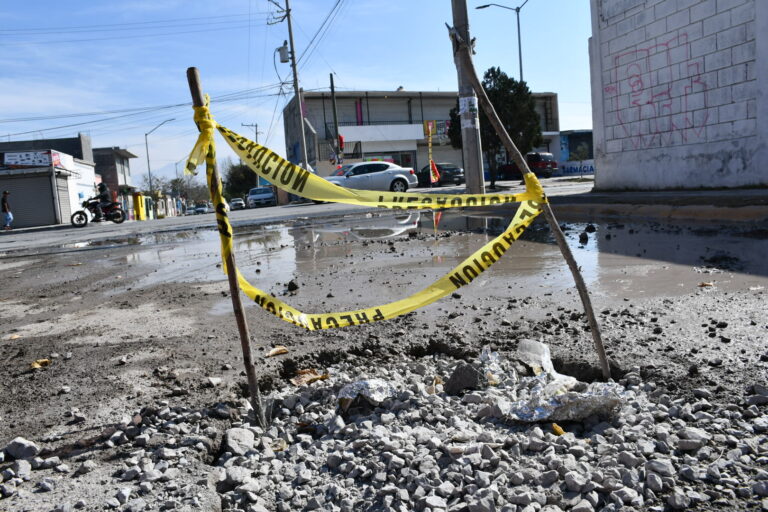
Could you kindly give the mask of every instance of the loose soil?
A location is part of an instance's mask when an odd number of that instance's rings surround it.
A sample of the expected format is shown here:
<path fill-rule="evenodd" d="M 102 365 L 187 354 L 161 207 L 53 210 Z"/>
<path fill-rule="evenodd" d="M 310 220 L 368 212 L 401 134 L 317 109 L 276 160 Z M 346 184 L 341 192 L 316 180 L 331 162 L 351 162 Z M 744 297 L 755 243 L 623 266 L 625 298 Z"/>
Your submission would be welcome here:
<path fill-rule="evenodd" d="M 0 262 L 0 376 L 0 448 L 19 435 L 40 444 L 44 456 L 56 455 L 73 465 L 84 457 L 114 465 L 118 448 L 91 450 L 95 440 L 145 407 L 181 406 L 193 410 L 240 404 L 247 393 L 237 328 L 229 308 L 229 293 L 210 231 L 135 242 L 120 240 L 7 255 Z M 765 384 L 768 371 L 768 325 L 765 264 L 766 226 L 720 227 L 699 234 L 677 226 L 612 224 L 591 232 L 588 244 L 601 240 L 601 250 L 584 259 L 593 302 L 616 379 L 636 366 L 645 380 L 654 382 L 674 397 L 688 397 L 692 389 L 706 387 L 713 391 L 713 403 L 741 400 L 753 384 Z M 476 356 L 485 344 L 505 354 L 525 337 L 549 344 L 558 371 L 589 381 L 601 376 L 581 304 L 545 227 L 537 222 L 525 242 L 509 251 L 506 271 L 488 271 L 469 286 L 434 304 L 394 320 L 339 330 L 307 332 L 286 323 L 249 304 L 246 309 L 260 384 L 264 393 L 287 386 L 299 368 L 323 368 L 351 357 L 368 365 L 386 365 L 397 357 L 444 353 L 457 357 Z M 310 312 L 349 310 L 394 300 L 424 287 L 489 238 L 455 231 L 431 233 L 432 221 L 421 218 L 422 229 L 385 238 L 361 237 L 342 231 L 317 237 L 311 225 L 241 229 L 249 242 L 238 247 L 238 257 L 245 274 L 259 286 Z M 79 494 L 96 510 L 120 485 L 109 483 L 109 473 L 101 473 L 82 488 L 66 483 L 21 502 L 22 510 L 49 510 Z M 692 253 L 654 240 L 654 233 L 674 237 L 685 230 L 708 246 Z M 199 483 L 206 478 L 206 467 L 193 467 L 183 478 Z M 566 232 L 575 248 L 585 225 L 568 225 Z M 263 356 L 275 345 L 287 346 L 289 354 L 267 359 Z M 718 239 L 725 234 L 740 243 L 736 249 L 724 247 Z M 217 504 L 211 485 L 198 487 L 211 490 L 201 503 Z M 36 370 L 29 366 L 37 359 L 50 359 L 50 365 Z M 292 229 L 293 244 L 273 233 Z M 300 286 L 289 294 L 287 284 L 291 279 Z"/>

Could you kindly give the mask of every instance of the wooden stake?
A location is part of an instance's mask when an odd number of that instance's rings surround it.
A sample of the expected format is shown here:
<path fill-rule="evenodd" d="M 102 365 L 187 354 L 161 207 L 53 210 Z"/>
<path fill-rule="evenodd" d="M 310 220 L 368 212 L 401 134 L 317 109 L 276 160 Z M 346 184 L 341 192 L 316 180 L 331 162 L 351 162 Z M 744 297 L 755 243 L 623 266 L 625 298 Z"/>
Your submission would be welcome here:
<path fill-rule="evenodd" d="M 461 38 L 457 31 L 449 27 L 449 31 L 454 44 L 454 57 L 458 68 L 472 84 L 480 104 L 508 152 L 522 172 L 531 173 L 529 166 L 507 132 L 485 92 L 475 70 L 468 45 Z M 543 212 L 563 256 L 567 263 L 573 277 L 587 317 L 594 344 L 600 361 L 603 376 L 606 380 L 611 378 L 610 367 L 605 352 L 598 324 L 594 315 L 589 294 L 578 266 L 563 233 L 560 228 L 549 203 L 544 203 Z"/>
<path fill-rule="evenodd" d="M 233 309 L 238 328 L 250 395 L 250 402 L 254 411 L 255 418 L 259 426 L 263 428 L 267 428 L 267 422 L 254 367 L 250 346 L 250 338 L 248 326 L 243 311 L 239 287 L 237 281 L 234 248 L 226 259 L 226 267 Z M 204 98 L 197 68 L 191 66 L 187 71 L 187 76 L 194 107 L 204 106 Z M 217 166 L 214 159 L 212 186 L 217 186 L 220 182 Z"/>

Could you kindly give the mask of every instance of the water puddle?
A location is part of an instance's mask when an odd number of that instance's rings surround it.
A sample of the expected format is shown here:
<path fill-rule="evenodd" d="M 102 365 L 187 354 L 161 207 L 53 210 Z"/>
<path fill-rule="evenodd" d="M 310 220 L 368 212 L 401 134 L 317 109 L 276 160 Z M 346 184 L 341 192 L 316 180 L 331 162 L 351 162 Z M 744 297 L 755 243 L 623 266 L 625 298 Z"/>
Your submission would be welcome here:
<path fill-rule="evenodd" d="M 286 282 L 294 280 L 314 295 L 316 302 L 334 304 L 334 296 L 356 296 L 376 302 L 395 300 L 429 285 L 507 227 L 510 218 L 465 216 L 447 212 L 435 218 L 432 213 L 406 212 L 396 216 L 372 214 L 359 218 L 252 227 L 236 230 L 235 245 L 238 268 L 256 286 L 275 295 L 284 294 Z M 569 223 L 562 226 L 591 293 L 598 295 L 633 297 L 688 294 L 706 288 L 742 289 L 768 285 L 768 239 L 761 230 L 742 228 L 719 229 L 648 224 L 588 224 Z M 123 241 L 107 240 L 99 243 L 106 246 L 123 245 L 129 249 L 120 256 L 120 263 L 155 268 L 131 287 L 143 287 L 170 282 L 199 282 L 222 280 L 218 233 L 210 229 L 151 235 Z M 538 220 L 499 262 L 473 282 L 476 294 L 550 294 L 573 289 L 573 279 L 542 218 Z"/>

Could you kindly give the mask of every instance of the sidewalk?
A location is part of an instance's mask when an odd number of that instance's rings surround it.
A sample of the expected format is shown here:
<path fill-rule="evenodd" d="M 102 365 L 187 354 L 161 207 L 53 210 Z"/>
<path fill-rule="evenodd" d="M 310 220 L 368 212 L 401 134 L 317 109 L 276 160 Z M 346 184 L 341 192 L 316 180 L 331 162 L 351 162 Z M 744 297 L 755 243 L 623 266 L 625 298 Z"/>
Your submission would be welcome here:
<path fill-rule="evenodd" d="M 561 177 L 541 180 L 557 218 L 571 221 L 602 220 L 665 221 L 674 220 L 744 222 L 768 221 L 768 188 L 653 191 L 592 191 L 590 183 L 575 183 L 572 178 Z M 497 191 L 514 192 L 524 190 L 519 181 L 497 182 Z"/>
<path fill-rule="evenodd" d="M 714 189 L 710 190 L 648 191 L 613 191 L 609 192 L 591 191 L 584 193 L 550 195 L 550 201 L 556 214 L 560 217 L 569 219 L 573 217 L 606 218 L 631 218 L 635 220 L 684 220 L 707 221 L 748 222 L 768 221 L 768 189 Z"/>

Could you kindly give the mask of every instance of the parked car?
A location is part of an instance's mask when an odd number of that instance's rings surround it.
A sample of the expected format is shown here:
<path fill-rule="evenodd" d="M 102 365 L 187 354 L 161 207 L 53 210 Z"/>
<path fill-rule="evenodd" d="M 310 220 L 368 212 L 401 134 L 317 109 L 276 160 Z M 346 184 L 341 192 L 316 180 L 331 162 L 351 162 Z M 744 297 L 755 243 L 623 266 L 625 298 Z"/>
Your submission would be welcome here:
<path fill-rule="evenodd" d="M 552 153 L 536 152 L 531 152 L 526 154 L 526 160 L 531 170 L 537 177 L 550 178 L 558 168 L 557 162 Z"/>
<path fill-rule="evenodd" d="M 250 189 L 247 198 L 247 204 L 249 208 L 253 208 L 261 206 L 272 206 L 276 205 L 276 197 L 272 186 L 261 186 Z"/>
<path fill-rule="evenodd" d="M 526 161 L 530 169 L 537 177 L 546 178 L 550 178 L 558 168 L 557 163 L 554 157 L 551 153 L 534 152 L 526 153 Z M 497 170 L 497 180 L 509 180 L 522 179 L 521 173 L 514 161 L 509 163 L 500 166 Z"/>
<path fill-rule="evenodd" d="M 214 209 L 211 203 L 198 203 L 195 208 L 195 213 L 197 214 L 214 213 Z"/>
<path fill-rule="evenodd" d="M 245 202 L 240 198 L 233 198 L 230 203 L 230 206 L 232 210 L 236 210 L 245 209 L 246 207 Z"/>
<path fill-rule="evenodd" d="M 451 163 L 436 163 L 440 176 L 440 180 L 434 185 L 438 186 L 456 184 L 461 184 L 465 182 L 465 177 L 463 168 Z M 417 172 L 417 175 L 419 186 L 430 186 L 430 166 L 426 165 L 421 170 Z"/>
<path fill-rule="evenodd" d="M 324 178 L 330 182 L 348 188 L 356 189 L 401 192 L 407 191 L 409 187 L 414 187 L 418 185 L 418 180 L 414 169 L 401 167 L 393 163 L 383 162 L 360 162 L 358 163 L 344 165 L 331 176 Z"/>

